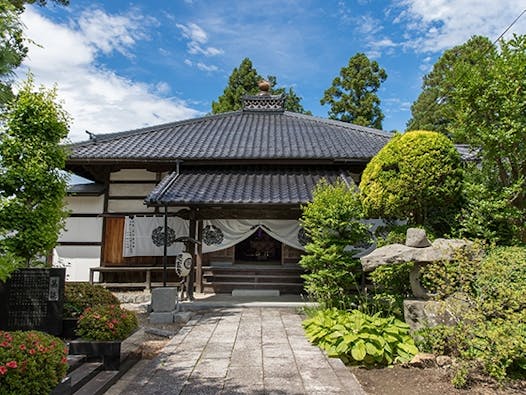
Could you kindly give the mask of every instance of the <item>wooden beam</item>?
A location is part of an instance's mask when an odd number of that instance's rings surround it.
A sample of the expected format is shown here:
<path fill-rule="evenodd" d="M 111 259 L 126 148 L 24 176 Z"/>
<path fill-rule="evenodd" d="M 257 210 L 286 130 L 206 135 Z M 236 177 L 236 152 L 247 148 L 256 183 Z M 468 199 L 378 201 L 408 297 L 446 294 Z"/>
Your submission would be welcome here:
<path fill-rule="evenodd" d="M 192 266 L 189 275 L 187 279 L 187 292 L 188 298 L 191 302 L 194 298 L 193 294 L 194 292 L 195 272 L 194 274 L 196 256 L 195 252 L 196 250 L 195 245 L 191 242 L 187 242 L 186 247 L 187 251 L 192 255 Z M 196 224 L 195 213 L 191 213 L 191 216 L 189 224 L 189 237 L 195 239 L 196 237 Z"/>
<path fill-rule="evenodd" d="M 197 244 L 197 251 L 195 263 L 196 263 L 196 293 L 202 293 L 203 279 L 203 273 L 202 269 L 203 261 L 202 244 L 203 225 L 203 221 L 199 220 L 197 223 L 197 240 L 201 242 L 201 244 Z"/>

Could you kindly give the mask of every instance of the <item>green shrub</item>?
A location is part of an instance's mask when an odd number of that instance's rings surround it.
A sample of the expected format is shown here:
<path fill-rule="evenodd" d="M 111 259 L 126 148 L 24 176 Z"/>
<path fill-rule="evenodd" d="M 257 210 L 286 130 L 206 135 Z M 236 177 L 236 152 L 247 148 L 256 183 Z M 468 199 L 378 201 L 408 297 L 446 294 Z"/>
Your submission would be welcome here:
<path fill-rule="evenodd" d="M 311 241 L 305 246 L 307 254 L 303 255 L 300 262 L 301 266 L 306 269 L 305 280 L 305 289 L 313 299 L 321 303 L 326 307 L 348 307 L 354 300 L 352 294 L 357 292 L 357 286 L 356 275 L 360 276 L 361 267 L 358 259 L 352 257 L 352 253 L 344 251 L 347 245 L 355 246 L 370 241 L 370 235 L 367 226 L 359 221 L 362 216 L 360 200 L 357 192 L 341 181 L 331 185 L 322 179 L 313 192 L 313 201 L 302 207 L 303 212 L 301 223 L 307 235 Z"/>
<path fill-rule="evenodd" d="M 418 351 L 409 333 L 409 326 L 393 317 L 389 318 L 382 318 L 377 315 L 371 316 L 356 310 L 350 312 L 334 309 L 319 310 L 315 315 L 303 321 L 306 336 L 310 341 L 326 351 L 330 357 L 340 357 L 345 363 L 371 365 L 385 365 L 400 362 L 409 361 Z"/>
<path fill-rule="evenodd" d="M 71 283 L 67 282 L 65 286 L 64 317 L 79 317 L 80 315 L 86 308 L 101 305 L 120 305 L 120 301 L 108 290 L 100 286 L 90 284 L 85 282 Z"/>
<path fill-rule="evenodd" d="M 464 319 L 455 326 L 447 328 L 442 326 L 424 329 L 418 332 L 419 346 L 426 351 L 455 356 L 465 361 L 471 361 L 476 365 L 480 365 L 487 374 L 497 379 L 502 380 L 511 374 L 522 376 L 526 376 L 526 302 L 524 296 L 526 292 L 526 247 L 501 247 L 491 250 L 485 257 L 478 259 L 460 259 L 447 265 L 435 268 L 426 274 L 428 281 L 435 284 L 438 297 L 443 298 L 459 290 L 468 298 L 469 308 L 463 313 Z M 470 373 L 466 370 L 457 372 L 456 379 L 457 383 L 468 382 L 467 377 L 461 377 Z"/>
<path fill-rule="evenodd" d="M 0 331 L 0 395 L 9 395 L 15 394 L 22 395 L 40 395 L 49 394 L 61 381 L 65 376 L 67 369 L 67 347 L 60 339 L 38 331 L 20 331 L 10 332 Z"/>
<path fill-rule="evenodd" d="M 129 336 L 138 326 L 137 316 L 132 312 L 115 305 L 100 305 L 92 308 L 88 307 L 82 314 L 79 319 L 76 334 L 84 339 L 104 341 L 113 340 L 123 340 Z"/>
<path fill-rule="evenodd" d="M 412 131 L 402 134 L 396 134 L 378 153 L 368 164 L 363 173 L 360 185 L 363 206 L 367 215 L 371 217 L 408 219 L 411 224 L 428 224 L 434 228 L 447 232 L 451 221 L 460 205 L 462 173 L 460 165 L 460 157 L 452 142 L 443 134 L 427 131 Z"/>

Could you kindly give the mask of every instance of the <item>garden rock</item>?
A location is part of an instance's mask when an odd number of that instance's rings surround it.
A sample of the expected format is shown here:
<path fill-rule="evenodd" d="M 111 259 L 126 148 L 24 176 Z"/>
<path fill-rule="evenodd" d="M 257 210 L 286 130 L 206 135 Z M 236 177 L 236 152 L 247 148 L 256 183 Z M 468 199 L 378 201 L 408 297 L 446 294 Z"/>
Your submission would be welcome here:
<path fill-rule="evenodd" d="M 410 283 L 413 294 L 416 298 L 427 300 L 431 297 L 428 292 L 420 283 L 420 269 L 429 263 L 453 260 L 459 252 L 472 247 L 472 242 L 459 239 L 436 239 L 430 246 L 424 229 L 408 228 L 406 236 L 406 244 L 393 244 L 378 248 L 369 254 L 360 258 L 364 272 L 370 272 L 383 265 L 390 265 L 409 262 L 413 262 L 414 266 L 410 274 Z"/>
<path fill-rule="evenodd" d="M 430 241 L 427 238 L 426 233 L 424 229 L 414 228 L 408 228 L 406 235 L 406 241 L 405 245 L 409 247 L 414 247 L 419 248 L 430 247 L 431 245 Z"/>
<path fill-rule="evenodd" d="M 419 353 L 413 357 L 409 363 L 410 367 L 424 368 L 428 368 L 435 367 L 436 365 L 436 357 L 434 354 L 426 353 Z"/>
<path fill-rule="evenodd" d="M 453 359 L 450 357 L 445 355 L 441 355 L 436 357 L 436 363 L 438 367 L 447 368 L 453 365 Z"/>

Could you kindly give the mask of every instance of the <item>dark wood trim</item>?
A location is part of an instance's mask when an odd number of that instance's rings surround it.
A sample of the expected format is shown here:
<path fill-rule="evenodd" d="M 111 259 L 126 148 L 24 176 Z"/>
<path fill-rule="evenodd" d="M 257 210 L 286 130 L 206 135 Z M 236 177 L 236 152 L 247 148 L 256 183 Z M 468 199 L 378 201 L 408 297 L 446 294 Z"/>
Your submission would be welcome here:
<path fill-rule="evenodd" d="M 107 213 L 101 214 L 98 216 L 109 218 L 119 217 L 134 216 L 141 216 L 148 217 L 159 216 L 163 216 L 164 214 L 157 212 L 113 212 L 111 213 Z M 168 212 L 168 217 L 183 217 L 180 212 L 175 213 L 171 212 Z M 189 211 L 185 210 L 183 211 L 186 213 Z"/>
<path fill-rule="evenodd" d="M 145 196 L 132 196 L 126 195 L 128 196 L 110 196 L 109 195 L 108 200 L 138 200 L 145 201 L 143 200 L 147 197 Z"/>
<path fill-rule="evenodd" d="M 110 172 L 107 172 L 106 175 L 104 182 L 105 186 L 104 198 L 103 207 L 103 215 L 108 212 L 108 204 L 109 190 L 109 186 Z M 101 240 L 102 240 L 101 244 L 100 257 L 104 257 L 105 251 L 105 245 L 106 225 L 107 219 L 103 216 L 103 220 Z M 103 266 L 102 260 L 99 266 Z"/>
<path fill-rule="evenodd" d="M 58 242 L 57 245 L 62 246 L 101 246 L 102 244 L 102 242 L 78 242 L 74 241 L 76 242 Z"/>
<path fill-rule="evenodd" d="M 203 259 L 202 244 L 197 244 L 196 265 L 196 293 L 202 293 L 203 287 L 203 273 L 202 269 L 203 263 Z M 197 240 L 201 242 L 202 241 L 203 225 L 203 221 L 198 219 L 197 224 Z"/>
<path fill-rule="evenodd" d="M 115 185 L 124 184 L 151 184 L 156 185 L 159 181 L 158 182 L 155 178 L 154 180 L 110 180 L 110 185 L 117 184 Z"/>
<path fill-rule="evenodd" d="M 190 252 L 192 256 L 192 260 L 193 264 L 188 277 L 187 289 L 188 299 L 193 300 L 195 277 L 195 271 L 194 273 L 195 268 L 196 256 L 196 246 L 190 242 L 186 242 L 186 249 Z M 192 211 L 191 214 L 189 226 L 189 237 L 195 239 L 196 239 L 196 222 L 195 216 L 196 218 L 195 212 Z"/>
<path fill-rule="evenodd" d="M 97 218 L 102 217 L 102 213 L 72 213 L 68 216 L 71 218 Z"/>

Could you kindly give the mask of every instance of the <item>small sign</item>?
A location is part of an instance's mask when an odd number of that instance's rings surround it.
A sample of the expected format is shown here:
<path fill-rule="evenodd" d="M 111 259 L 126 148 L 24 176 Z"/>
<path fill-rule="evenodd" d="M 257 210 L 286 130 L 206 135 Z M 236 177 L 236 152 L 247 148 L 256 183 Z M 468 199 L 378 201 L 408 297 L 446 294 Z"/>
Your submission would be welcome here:
<path fill-rule="evenodd" d="M 52 302 L 55 302 L 59 300 L 60 293 L 59 290 L 60 282 L 60 278 L 57 276 L 50 276 L 49 283 L 49 296 L 48 300 Z"/>

